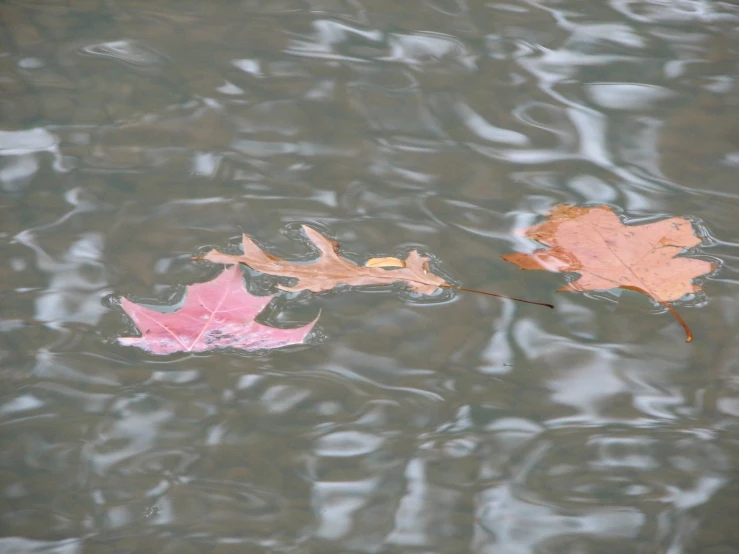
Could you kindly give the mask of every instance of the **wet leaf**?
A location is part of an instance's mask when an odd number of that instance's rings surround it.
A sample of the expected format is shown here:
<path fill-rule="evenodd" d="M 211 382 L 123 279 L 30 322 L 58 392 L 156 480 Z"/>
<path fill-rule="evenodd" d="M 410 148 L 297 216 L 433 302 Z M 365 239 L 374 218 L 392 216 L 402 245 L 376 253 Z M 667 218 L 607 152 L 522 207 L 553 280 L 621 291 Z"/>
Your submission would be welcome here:
<path fill-rule="evenodd" d="M 360 266 L 338 255 L 339 245 L 305 224 L 301 229 L 320 251 L 320 257 L 311 263 L 297 263 L 280 259 L 266 253 L 261 249 L 247 236 L 243 236 L 243 255 L 230 255 L 213 250 L 198 258 L 217 263 L 242 263 L 264 273 L 298 279 L 298 283 L 293 286 L 278 285 L 280 289 L 292 292 L 307 290 L 314 292 L 327 291 L 339 285 L 385 285 L 399 281 L 405 282 L 413 291 L 423 294 L 430 294 L 440 287 L 449 286 L 442 278 L 430 272 L 428 266 L 429 258 L 422 256 L 416 251 L 411 251 L 405 261 L 394 258 L 372 258 L 373 265 Z M 397 269 L 384 269 L 398 266 L 398 262 L 403 265 Z"/>
<path fill-rule="evenodd" d="M 623 288 L 640 292 L 667 306 L 685 328 L 688 340 L 692 339 L 690 332 L 668 303 L 703 289 L 690 280 L 713 270 L 715 265 L 707 261 L 675 256 L 702 242 L 696 235 L 689 220 L 677 217 L 641 225 L 625 225 L 608 206 L 584 207 L 561 205 L 554 208 L 544 223 L 522 230 L 524 235 L 550 247 L 527 254 L 521 253 L 505 254 L 502 259 L 517 264 L 521 269 L 580 273 L 580 277 L 558 290 L 573 291 L 604 290 L 614 288 Z"/>
<path fill-rule="evenodd" d="M 233 265 L 211 281 L 188 286 L 184 305 L 176 312 L 164 313 L 147 308 L 123 298 L 120 305 L 132 319 L 141 333 L 142 337 L 124 337 L 117 339 L 121 344 L 136 346 L 154 354 L 168 354 L 176 352 L 199 352 L 222 348 L 233 348 L 245 350 L 271 349 L 283 346 L 302 343 L 316 322 L 297 328 L 283 329 L 266 326 L 253 320 L 267 305 L 273 296 L 253 296 L 247 290 L 238 265 Z"/>

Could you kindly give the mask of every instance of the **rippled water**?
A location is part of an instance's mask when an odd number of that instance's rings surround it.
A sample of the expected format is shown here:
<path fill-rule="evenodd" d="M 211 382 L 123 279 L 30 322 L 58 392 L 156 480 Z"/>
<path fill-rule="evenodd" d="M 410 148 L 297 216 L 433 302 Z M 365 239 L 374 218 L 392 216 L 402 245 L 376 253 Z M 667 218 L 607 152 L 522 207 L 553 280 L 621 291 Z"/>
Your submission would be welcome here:
<path fill-rule="evenodd" d="M 512 1 L 434 0 L 406 2 L 335 0 L 4 1 L 0 6 L 0 270 L 0 552 L 65 554 L 238 553 L 721 554 L 738 553 L 739 371 L 737 273 L 739 130 L 739 5 L 709 0 Z M 310 257 L 297 229 L 306 221 L 334 236 L 354 261 L 419 249 L 436 257 L 436 270 L 460 285 L 557 304 L 556 312 L 468 293 L 415 297 L 400 288 L 279 297 L 267 317 L 273 324 L 299 325 L 321 316 L 311 344 L 254 356 L 232 352 L 154 357 L 114 341 L 134 330 L 115 303 L 120 294 L 161 305 L 177 301 L 184 285 L 212 278 L 218 268 L 189 258 L 207 248 L 235 245 L 242 230 L 283 257 Z M 677 304 L 697 338 L 688 345 L 671 315 L 635 293 L 555 294 L 563 275 L 517 271 L 498 256 L 533 246 L 512 230 L 541 220 L 551 206 L 561 203 L 608 203 L 634 222 L 672 215 L 691 217 L 705 242 L 694 254 L 723 264 L 704 281 L 706 293 Z M 271 279 L 248 273 L 252 290 L 270 291 Z"/>

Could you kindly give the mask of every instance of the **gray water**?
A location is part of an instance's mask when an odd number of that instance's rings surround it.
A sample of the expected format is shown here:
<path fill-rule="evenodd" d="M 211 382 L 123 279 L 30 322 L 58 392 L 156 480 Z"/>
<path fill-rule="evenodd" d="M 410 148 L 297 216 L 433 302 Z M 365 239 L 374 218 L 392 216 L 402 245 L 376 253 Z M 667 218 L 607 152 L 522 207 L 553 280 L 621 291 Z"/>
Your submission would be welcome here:
<path fill-rule="evenodd" d="M 702 0 L 525 1 L 183 0 L 4 0 L 0 10 L 0 553 L 107 554 L 349 553 L 616 554 L 739 553 L 739 370 L 737 272 L 739 129 L 739 5 Z M 556 304 L 556 311 L 451 290 L 424 298 L 396 287 L 278 296 L 266 317 L 272 325 L 297 326 L 321 316 L 309 344 L 263 353 L 227 351 L 157 357 L 114 341 L 136 331 L 117 304 L 121 295 L 154 305 L 177 304 L 186 285 L 214 278 L 219 267 L 190 259 L 210 248 L 235 248 L 242 230 L 281 257 L 306 260 L 313 255 L 297 230 L 308 222 L 341 242 L 343 254 L 356 262 L 420 249 L 434 258 L 434 270 L 458 285 Z M 608 204 L 633 223 L 673 216 L 690 217 L 704 243 L 690 253 L 721 265 L 700 281 L 706 291 L 674 304 L 696 335 L 691 345 L 666 309 L 630 292 L 557 293 L 567 275 L 518 271 L 499 256 L 535 246 L 513 230 L 542 221 L 551 206 Z M 245 270 L 250 289 L 264 294 L 272 290 L 274 279 Z"/>

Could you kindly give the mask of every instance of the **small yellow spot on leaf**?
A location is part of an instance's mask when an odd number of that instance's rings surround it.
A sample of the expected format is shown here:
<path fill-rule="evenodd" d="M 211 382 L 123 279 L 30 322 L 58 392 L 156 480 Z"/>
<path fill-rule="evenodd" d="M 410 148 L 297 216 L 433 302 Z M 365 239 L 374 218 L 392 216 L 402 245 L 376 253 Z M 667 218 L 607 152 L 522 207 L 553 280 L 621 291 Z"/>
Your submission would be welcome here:
<path fill-rule="evenodd" d="M 385 268 L 388 267 L 407 267 L 404 261 L 397 258 L 391 257 L 384 257 L 382 258 L 374 258 L 370 259 L 365 263 L 365 267 L 372 267 L 370 268 L 379 267 Z"/>

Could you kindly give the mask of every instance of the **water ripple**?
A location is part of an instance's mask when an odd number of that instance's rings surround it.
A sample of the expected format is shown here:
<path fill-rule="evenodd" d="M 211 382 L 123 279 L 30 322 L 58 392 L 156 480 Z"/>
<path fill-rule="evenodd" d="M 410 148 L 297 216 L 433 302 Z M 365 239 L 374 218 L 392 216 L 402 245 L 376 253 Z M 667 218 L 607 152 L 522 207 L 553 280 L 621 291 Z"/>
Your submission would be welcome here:
<path fill-rule="evenodd" d="M 106 58 L 120 62 L 127 66 L 137 70 L 143 70 L 149 72 L 158 72 L 161 67 L 167 63 L 166 57 L 161 53 L 152 48 L 128 39 L 120 40 L 87 45 L 81 49 L 84 54 L 105 59 Z"/>
<path fill-rule="evenodd" d="M 636 0 L 597 2 L 426 0 L 414 4 L 344 0 L 252 0 L 237 2 L 5 2 L 0 6 L 7 48 L 0 60 L 0 247 L 3 251 L 0 327 L 0 425 L 6 438 L 0 450 L 0 550 L 29 552 L 296 553 L 457 552 L 531 554 L 574 552 L 697 552 L 734 547 L 736 433 L 739 428 L 739 377 L 737 373 L 737 209 L 737 7 L 727 2 Z M 237 249 L 242 230 L 280 257 L 307 261 L 315 254 L 297 231 L 306 222 L 338 238 L 344 255 L 357 262 L 419 249 L 433 257 L 432 270 L 463 286 L 557 304 L 554 311 L 452 290 L 422 299 L 398 287 L 279 296 L 271 316 L 288 319 L 320 311 L 321 344 L 249 356 L 220 352 L 155 360 L 114 343 L 130 324 L 115 303 L 121 294 L 163 305 L 180 299 L 184 284 L 210 279 L 220 268 L 190 259 L 210 247 Z M 513 270 L 499 255 L 537 247 L 513 230 L 539 222 L 552 206 L 561 203 L 614 205 L 633 224 L 672 214 L 691 218 L 705 244 L 692 253 L 724 262 L 706 281 L 706 293 L 677 303 L 697 338 L 686 345 L 674 320 L 646 299 L 629 292 L 555 293 L 571 276 Z M 273 278 L 244 270 L 250 290 L 272 292 Z"/>

